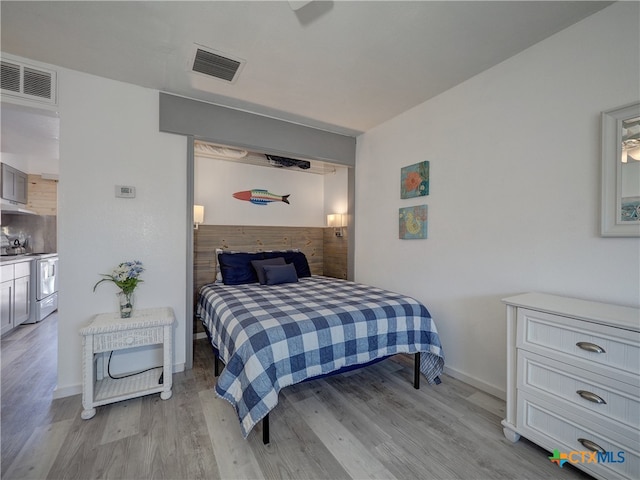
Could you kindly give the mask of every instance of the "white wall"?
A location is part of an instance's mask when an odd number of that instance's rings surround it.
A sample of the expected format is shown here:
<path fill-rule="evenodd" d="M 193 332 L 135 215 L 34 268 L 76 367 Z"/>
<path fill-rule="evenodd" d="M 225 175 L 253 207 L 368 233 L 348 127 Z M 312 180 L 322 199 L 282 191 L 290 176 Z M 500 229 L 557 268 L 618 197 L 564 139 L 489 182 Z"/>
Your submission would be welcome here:
<path fill-rule="evenodd" d="M 194 193 L 195 203 L 205 206 L 205 224 L 216 225 L 266 225 L 289 226 L 323 226 L 323 176 L 304 172 L 280 168 L 259 166 L 215 159 L 195 157 L 195 174 Z M 265 205 L 259 205 L 234 198 L 233 193 L 254 189 L 263 189 L 280 196 L 288 195 L 289 204 L 279 201 L 272 202 Z"/>
<path fill-rule="evenodd" d="M 640 305 L 640 241 L 636 238 L 600 238 L 599 233 L 600 185 L 600 112 L 639 100 L 639 3 L 617 3 L 491 69 L 359 137 L 356 166 L 356 280 L 409 294 L 426 303 L 440 331 L 448 371 L 500 396 L 505 389 L 506 363 L 505 308 L 500 299 L 531 290 L 635 306 Z M 429 205 L 429 238 L 425 240 L 398 240 L 398 208 L 424 203 Z M 421 199 L 400 200 L 400 168 L 424 160 L 430 160 L 430 195 Z"/>
<path fill-rule="evenodd" d="M 57 137 L 59 129 L 59 119 L 55 106 L 49 105 L 12 96 L 3 94 L 0 103 L 0 117 L 2 121 L 2 146 L 1 161 L 28 174 L 40 175 L 45 174 L 57 175 L 59 171 L 59 151 Z M 29 60 L 31 65 L 47 68 L 51 66 Z M 3 57 L 9 57 L 19 61 L 19 57 L 14 57 L 3 52 Z"/>
<path fill-rule="evenodd" d="M 195 156 L 194 193 L 195 203 L 205 207 L 204 224 L 215 225 L 259 225 L 324 227 L 326 223 L 326 215 L 330 213 L 347 213 L 347 167 L 335 166 L 336 172 L 323 175 L 310 173 L 299 170 L 260 166 Z M 265 189 L 277 195 L 289 195 L 289 204 L 277 201 L 264 205 L 258 205 L 232 198 L 233 193 L 252 189 Z"/>
<path fill-rule="evenodd" d="M 25 156 L 21 155 L 2 152 L 0 154 L 0 158 L 3 163 L 26 173 L 31 173 L 27 171 L 29 166 L 28 160 Z"/>
<path fill-rule="evenodd" d="M 186 211 L 186 138 L 158 132 L 158 92 L 135 86 L 56 67 L 59 81 L 59 109 L 61 122 L 58 239 L 60 271 L 58 382 L 56 397 L 79 393 L 81 382 L 81 338 L 77 332 L 95 313 L 116 311 L 115 286 L 103 283 L 94 294 L 92 288 L 101 273 L 109 273 L 119 262 L 135 259 L 142 261 L 147 269 L 142 276 L 144 282 L 136 289 L 137 306 L 141 308 L 161 306 L 173 307 L 178 321 L 174 341 L 174 367 L 184 368 L 185 359 Z M 136 199 L 115 198 L 114 185 L 136 186 Z"/>
<path fill-rule="evenodd" d="M 336 167 L 335 172 L 324 175 L 324 202 L 325 224 L 326 222 L 326 215 L 334 213 L 345 214 L 348 212 L 348 168 L 342 167 Z"/>

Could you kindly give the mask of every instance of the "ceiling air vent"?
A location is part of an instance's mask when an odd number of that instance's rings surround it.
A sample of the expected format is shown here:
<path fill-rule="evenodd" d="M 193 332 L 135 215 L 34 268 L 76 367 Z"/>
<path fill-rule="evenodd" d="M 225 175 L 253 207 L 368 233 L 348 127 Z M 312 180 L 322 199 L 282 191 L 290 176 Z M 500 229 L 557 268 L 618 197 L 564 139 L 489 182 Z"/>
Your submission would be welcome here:
<path fill-rule="evenodd" d="M 235 59 L 210 49 L 206 49 L 200 46 L 196 45 L 194 57 L 193 55 L 192 71 L 220 79 L 233 83 L 236 79 L 240 70 L 244 64 L 244 61 L 240 59 Z"/>
<path fill-rule="evenodd" d="M 55 91 L 56 93 L 56 72 L 42 68 L 29 65 L 17 62 L 1 60 L 1 65 L 0 88 L 5 95 L 42 102 L 50 104 L 56 104 Z"/>

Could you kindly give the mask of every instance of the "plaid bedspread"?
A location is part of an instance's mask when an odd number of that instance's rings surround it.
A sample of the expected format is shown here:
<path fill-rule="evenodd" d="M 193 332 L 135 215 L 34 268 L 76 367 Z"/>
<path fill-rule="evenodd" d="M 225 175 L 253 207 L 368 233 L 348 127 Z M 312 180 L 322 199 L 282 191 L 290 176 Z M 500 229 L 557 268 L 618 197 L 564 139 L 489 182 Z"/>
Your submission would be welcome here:
<path fill-rule="evenodd" d="M 285 387 L 315 376 L 332 372 L 346 366 L 358 365 L 393 354 L 422 352 L 420 369 L 430 383 L 438 383 L 444 364 L 444 358 L 436 327 L 426 307 L 412 298 L 370 286 L 321 276 L 313 276 L 297 282 L 271 286 L 255 284 L 231 286 L 211 284 L 201 288 L 196 312 L 211 335 L 212 340 L 226 366 L 218 379 L 215 389 L 217 394 L 231 403 L 236 409 L 245 439 L 255 424 L 277 405 L 279 391 Z"/>

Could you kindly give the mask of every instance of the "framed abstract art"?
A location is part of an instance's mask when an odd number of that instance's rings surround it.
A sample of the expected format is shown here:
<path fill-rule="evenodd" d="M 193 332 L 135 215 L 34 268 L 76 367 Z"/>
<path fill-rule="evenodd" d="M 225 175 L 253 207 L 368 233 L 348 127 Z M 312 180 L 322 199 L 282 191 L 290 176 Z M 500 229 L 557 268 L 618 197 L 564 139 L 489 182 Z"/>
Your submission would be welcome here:
<path fill-rule="evenodd" d="M 404 207 L 399 209 L 399 239 L 427 239 L 428 211 L 428 205 L 418 205 L 420 206 Z"/>
<path fill-rule="evenodd" d="M 424 161 L 405 167 L 401 168 L 401 198 L 404 199 L 429 195 L 429 161 Z"/>

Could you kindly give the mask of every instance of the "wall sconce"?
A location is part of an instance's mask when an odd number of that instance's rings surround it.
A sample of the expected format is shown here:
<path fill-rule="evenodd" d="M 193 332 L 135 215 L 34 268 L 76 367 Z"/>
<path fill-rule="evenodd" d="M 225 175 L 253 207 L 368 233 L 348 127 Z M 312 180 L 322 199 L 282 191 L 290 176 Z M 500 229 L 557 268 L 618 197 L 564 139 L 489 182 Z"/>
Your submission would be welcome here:
<path fill-rule="evenodd" d="M 198 229 L 199 224 L 202 224 L 204 220 L 204 206 L 200 205 L 194 205 L 193 209 L 193 215 L 194 229 Z"/>
<path fill-rule="evenodd" d="M 346 215 L 340 214 L 328 214 L 327 217 L 327 225 L 334 228 L 334 232 L 337 237 L 343 237 L 343 229 L 346 225 Z"/>

